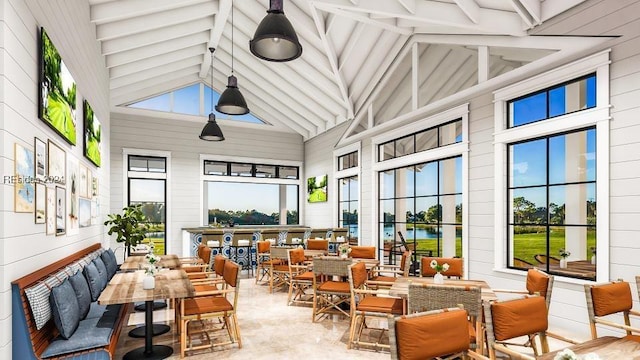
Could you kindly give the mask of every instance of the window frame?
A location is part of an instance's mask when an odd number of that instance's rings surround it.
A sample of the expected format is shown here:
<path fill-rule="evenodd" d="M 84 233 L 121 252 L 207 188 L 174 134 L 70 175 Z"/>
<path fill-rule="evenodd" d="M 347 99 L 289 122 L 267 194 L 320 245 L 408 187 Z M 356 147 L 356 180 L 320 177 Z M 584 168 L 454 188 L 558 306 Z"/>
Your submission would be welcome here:
<path fill-rule="evenodd" d="M 357 191 L 359 195 L 358 200 L 358 231 L 357 236 L 359 245 L 364 245 L 361 243 L 362 235 L 362 191 L 362 181 L 363 179 L 361 170 L 362 166 L 362 144 L 360 141 L 347 145 L 333 151 L 333 188 L 336 192 L 336 196 L 334 196 L 332 221 L 334 222 L 334 227 L 339 227 L 340 211 L 339 203 L 340 179 L 356 176 L 358 177 L 358 186 Z M 357 151 L 358 166 L 349 168 L 342 170 L 338 170 L 339 162 L 339 157 L 349 154 Z"/>
<path fill-rule="evenodd" d="M 609 155 L 610 103 L 609 80 L 610 49 L 608 49 L 495 91 L 494 96 L 494 190 L 494 250 L 494 270 L 514 274 L 522 275 L 524 271 L 508 268 L 507 258 L 512 255 L 507 253 L 508 213 L 508 144 L 531 140 L 541 137 L 551 136 L 591 127 L 596 128 L 596 198 L 598 202 L 598 216 L 596 220 L 597 257 L 596 281 L 605 281 L 609 279 L 609 181 Z M 514 127 L 509 127 L 507 102 L 540 91 L 596 73 L 596 106 L 594 107 Z M 557 276 L 558 280 L 569 283 L 582 284 L 592 282 L 588 280 Z"/>

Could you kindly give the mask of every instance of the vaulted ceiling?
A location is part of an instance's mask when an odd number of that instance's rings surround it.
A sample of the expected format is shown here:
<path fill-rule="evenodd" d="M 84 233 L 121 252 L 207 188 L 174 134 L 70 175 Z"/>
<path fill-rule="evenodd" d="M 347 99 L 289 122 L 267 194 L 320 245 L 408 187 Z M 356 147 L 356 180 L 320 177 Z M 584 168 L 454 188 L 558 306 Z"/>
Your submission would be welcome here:
<path fill-rule="evenodd" d="M 252 113 L 279 129 L 296 132 L 308 139 L 367 111 L 370 104 L 383 122 L 411 109 L 411 76 L 414 66 L 422 69 L 416 77 L 421 92 L 417 106 L 421 106 L 476 84 L 483 79 L 494 77 L 541 58 L 556 50 L 549 48 L 496 43 L 492 47 L 476 46 L 473 42 L 459 43 L 444 40 L 432 41 L 435 36 L 501 36 L 509 39 L 527 37 L 527 31 L 584 0 L 439 0 L 284 0 L 284 12 L 296 30 L 303 48 L 302 57 L 286 63 L 265 62 L 249 53 L 249 41 L 268 8 L 269 0 L 237 0 L 233 2 L 234 31 L 232 44 L 232 0 L 89 0 L 91 15 L 110 76 L 111 100 L 114 111 L 134 102 L 197 82 L 210 83 L 210 60 L 208 48 L 215 47 L 214 89 L 222 93 L 231 70 L 233 49 L 235 74 Z M 390 105 L 388 99 L 404 92 L 407 101 Z M 415 46 L 416 60 L 412 60 L 409 46 Z M 384 78 L 384 90 L 379 85 Z"/>

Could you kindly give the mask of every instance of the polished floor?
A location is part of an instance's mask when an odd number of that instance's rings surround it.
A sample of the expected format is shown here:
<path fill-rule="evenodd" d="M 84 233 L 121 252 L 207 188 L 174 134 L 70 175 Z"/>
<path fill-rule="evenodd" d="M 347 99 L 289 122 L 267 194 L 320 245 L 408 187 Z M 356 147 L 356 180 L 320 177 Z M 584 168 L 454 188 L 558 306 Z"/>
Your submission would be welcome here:
<path fill-rule="evenodd" d="M 312 308 L 303 306 L 286 306 L 287 293 L 284 289 L 270 294 L 266 285 L 255 285 L 254 279 L 241 279 L 238 313 L 242 342 L 241 350 L 236 344 L 188 353 L 187 358 L 195 360 L 204 359 L 288 359 L 390 359 L 388 350 L 378 352 L 371 350 L 348 350 L 346 345 L 349 332 L 349 320 L 342 316 L 334 316 L 313 324 L 311 320 Z M 128 326 L 123 328 L 115 358 L 120 360 L 127 351 L 144 345 L 144 339 L 132 339 L 126 334 L 137 324 L 141 324 L 145 321 L 142 313 L 131 313 Z M 154 321 L 164 320 L 173 327 L 169 333 L 154 338 L 154 344 L 162 344 L 172 346 L 174 350 L 171 360 L 180 358 L 179 338 L 177 337 L 172 319 L 172 310 L 167 311 L 159 310 L 154 313 Z M 380 332 L 372 331 L 371 335 L 377 337 Z M 389 343 L 385 334 L 382 342 Z"/>

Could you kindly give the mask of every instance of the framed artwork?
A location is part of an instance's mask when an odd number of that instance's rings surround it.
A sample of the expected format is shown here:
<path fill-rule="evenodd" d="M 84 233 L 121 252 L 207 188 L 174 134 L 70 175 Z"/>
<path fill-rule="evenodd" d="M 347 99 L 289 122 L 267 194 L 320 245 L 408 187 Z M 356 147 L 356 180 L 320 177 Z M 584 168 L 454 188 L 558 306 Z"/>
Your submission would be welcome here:
<path fill-rule="evenodd" d="M 95 198 L 91 200 L 91 210 L 90 208 L 91 213 L 91 217 L 90 221 L 91 225 L 95 225 L 98 224 L 98 200 Z"/>
<path fill-rule="evenodd" d="M 328 176 L 326 175 L 321 176 L 311 177 L 307 179 L 307 183 L 308 203 L 327 202 L 327 188 Z"/>
<path fill-rule="evenodd" d="M 83 198 L 88 198 L 89 196 L 89 181 L 88 176 L 90 176 L 89 168 L 82 164 L 80 165 L 79 180 L 79 196 Z"/>
<path fill-rule="evenodd" d="M 56 48 L 43 28 L 41 28 L 40 35 L 39 60 L 40 86 L 39 103 L 39 118 L 56 132 L 66 141 L 72 145 L 76 145 L 76 83 Z"/>
<path fill-rule="evenodd" d="M 73 156 L 69 156 L 67 162 L 68 170 L 67 168 L 68 175 L 67 190 L 69 191 L 68 216 L 68 225 L 66 231 L 67 235 L 73 235 L 78 233 L 79 225 L 79 167 L 78 160 Z"/>
<path fill-rule="evenodd" d="M 34 168 L 35 166 L 35 177 L 39 180 L 44 181 L 47 174 L 47 147 L 45 142 L 35 137 L 34 142 L 35 158 L 34 156 L 35 163 Z"/>
<path fill-rule="evenodd" d="M 56 190 L 55 203 L 55 221 L 56 225 L 55 232 L 56 236 L 64 235 L 66 232 L 66 192 L 65 188 L 60 187 L 56 185 L 55 192 Z"/>
<path fill-rule="evenodd" d="M 96 197 L 99 195 L 98 188 L 99 190 L 99 180 L 96 174 L 92 174 L 91 179 L 91 197 L 95 198 Z"/>
<path fill-rule="evenodd" d="M 34 200 L 35 196 L 34 181 L 34 155 L 32 151 L 17 143 L 14 143 L 14 170 L 17 180 L 14 185 L 15 196 L 14 197 L 14 211 L 20 213 L 34 213 Z"/>
<path fill-rule="evenodd" d="M 52 235 L 56 234 L 56 189 L 47 187 L 46 190 L 46 213 L 45 211 L 46 219 L 46 235 Z"/>
<path fill-rule="evenodd" d="M 92 201 L 84 198 L 79 198 L 79 228 L 87 227 L 91 225 L 91 211 Z"/>
<path fill-rule="evenodd" d="M 63 185 L 66 183 L 66 155 L 65 151 L 49 139 L 48 144 L 48 179 L 52 182 L 57 183 Z"/>
<path fill-rule="evenodd" d="M 85 157 L 98 167 L 101 167 L 101 124 L 88 102 L 85 99 L 83 103 L 84 115 L 84 148 L 83 152 Z"/>
<path fill-rule="evenodd" d="M 46 221 L 46 186 L 42 183 L 35 183 L 35 224 L 44 224 Z"/>

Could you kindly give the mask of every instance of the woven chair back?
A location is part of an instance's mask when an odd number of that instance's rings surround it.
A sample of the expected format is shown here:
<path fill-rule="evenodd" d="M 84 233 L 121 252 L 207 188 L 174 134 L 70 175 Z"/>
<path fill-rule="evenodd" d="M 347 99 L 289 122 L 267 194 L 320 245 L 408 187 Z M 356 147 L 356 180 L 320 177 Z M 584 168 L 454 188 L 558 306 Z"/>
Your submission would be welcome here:
<path fill-rule="evenodd" d="M 338 276 L 347 277 L 349 273 L 349 267 L 352 263 L 352 259 L 343 259 L 335 256 L 331 257 L 325 256 L 321 256 L 313 258 L 313 270 L 314 274 L 318 275 L 331 276 Z"/>
<path fill-rule="evenodd" d="M 473 317 L 479 317 L 482 313 L 482 308 L 481 289 L 476 286 L 457 286 L 451 285 L 419 284 L 413 283 L 409 285 L 408 302 L 408 313 L 423 312 L 446 308 L 461 306 Z"/>

